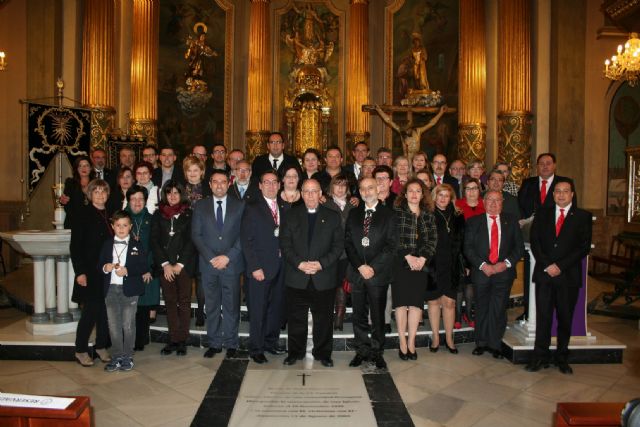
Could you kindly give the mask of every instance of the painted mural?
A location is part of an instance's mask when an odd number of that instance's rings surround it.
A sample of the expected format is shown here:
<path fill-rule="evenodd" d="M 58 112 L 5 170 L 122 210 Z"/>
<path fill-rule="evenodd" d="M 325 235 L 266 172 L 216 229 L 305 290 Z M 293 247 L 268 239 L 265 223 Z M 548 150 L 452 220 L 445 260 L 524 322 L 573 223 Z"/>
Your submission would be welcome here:
<path fill-rule="evenodd" d="M 609 116 L 609 152 L 608 175 L 607 215 L 625 216 L 627 208 L 626 181 L 626 162 L 625 149 L 634 146 L 640 146 L 640 87 L 631 87 L 625 82 L 618 89 L 612 101 Z"/>
<path fill-rule="evenodd" d="M 171 144 L 182 154 L 190 152 L 192 145 L 203 144 L 210 146 L 213 141 L 225 141 L 225 65 L 226 11 L 213 0 L 163 0 L 160 4 L 160 22 L 158 86 L 158 145 Z"/>
<path fill-rule="evenodd" d="M 458 101 L 458 34 L 459 20 L 458 15 L 459 7 L 457 1 L 420 0 L 397 1 L 402 4 L 393 14 L 391 35 L 393 39 L 391 68 L 392 86 L 391 100 L 394 105 L 400 105 L 400 101 L 405 98 L 409 89 L 420 90 L 427 89 L 440 92 L 444 103 L 451 107 L 457 107 Z M 437 153 L 444 153 L 450 158 L 457 158 L 457 114 L 448 114 L 443 117 L 436 126 L 421 136 L 421 149 L 431 157 Z M 393 147 L 396 154 L 401 154 L 402 146 L 399 134 L 393 132 Z M 419 126 L 429 122 L 430 116 L 419 117 L 414 116 L 414 125 Z M 395 114 L 394 121 L 401 119 L 400 115 Z"/>

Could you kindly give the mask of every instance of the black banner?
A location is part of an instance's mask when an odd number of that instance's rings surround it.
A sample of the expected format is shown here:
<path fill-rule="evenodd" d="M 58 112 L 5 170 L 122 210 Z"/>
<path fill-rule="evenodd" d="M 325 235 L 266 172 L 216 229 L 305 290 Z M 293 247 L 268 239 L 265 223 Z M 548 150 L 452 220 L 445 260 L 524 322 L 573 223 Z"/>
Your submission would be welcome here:
<path fill-rule="evenodd" d="M 48 165 L 58 152 L 66 153 L 68 160 L 72 165 L 76 156 L 88 155 L 90 150 L 91 111 L 86 109 L 28 103 L 27 107 L 28 115 L 28 190 L 29 196 L 36 189 Z"/>

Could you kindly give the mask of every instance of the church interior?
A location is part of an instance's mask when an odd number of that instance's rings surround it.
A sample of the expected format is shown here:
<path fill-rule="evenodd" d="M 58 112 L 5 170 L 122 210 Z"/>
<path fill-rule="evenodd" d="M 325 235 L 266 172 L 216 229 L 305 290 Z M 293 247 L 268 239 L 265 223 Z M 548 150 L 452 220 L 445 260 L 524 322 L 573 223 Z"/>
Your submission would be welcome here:
<path fill-rule="evenodd" d="M 396 156 L 423 151 L 465 161 L 482 160 L 489 171 L 496 162 L 509 163 L 516 184 L 536 174 L 536 156 L 550 152 L 556 155 L 558 174 L 574 180 L 579 206 L 593 214 L 592 250 L 589 258 L 585 310 L 587 332 L 582 339 L 588 349 L 569 378 L 555 371 L 525 372 L 513 344 L 511 361 L 473 357 L 473 330 L 459 332 L 460 355 L 429 354 L 426 330 L 419 360 L 411 364 L 396 360 L 391 346 L 387 378 L 364 371 L 369 418 L 349 420 L 353 425 L 416 426 L 555 426 L 559 402 L 626 402 L 640 397 L 640 278 L 637 268 L 640 229 L 640 1 L 629 0 L 0 0 L 0 189 L 0 233 L 15 230 L 52 230 L 57 187 L 70 174 L 74 152 L 101 148 L 107 151 L 107 167 L 116 168 L 118 149 L 131 146 L 138 155 L 146 144 L 175 147 L 180 159 L 195 146 L 223 143 L 228 151 L 239 148 L 249 160 L 265 153 L 270 132 L 279 130 L 285 138 L 286 152 L 299 158 L 305 150 L 339 146 L 350 164 L 355 143 L 366 142 L 373 153 L 385 146 Z M 61 333 L 35 333 L 24 325 L 34 310 L 33 270 L 30 258 L 1 242 L 0 315 L 0 396 L 4 393 L 91 397 L 91 426 L 263 425 L 238 416 L 237 389 L 225 396 L 219 383 L 245 373 L 278 376 L 278 370 L 300 373 L 278 361 L 266 367 L 227 366 L 221 357 L 204 360 L 196 347 L 182 360 L 159 357 L 167 327 L 157 329 L 134 371 L 112 375 L 72 363 L 73 328 Z M 59 124 L 57 136 L 34 143 L 47 113 L 55 126 L 57 108 L 75 112 L 75 124 Z M 513 288 L 509 318 L 514 324 L 522 309 L 522 294 L 527 282 L 521 278 Z M 348 371 L 349 336 L 337 338 L 336 371 Z M 309 363 L 310 381 L 325 369 Z M 295 419 L 294 425 L 320 425 Z M 196 343 L 203 333 L 192 328 Z M 45 274 L 55 273 L 52 259 Z M 323 425 L 347 425 L 327 420 Z"/>

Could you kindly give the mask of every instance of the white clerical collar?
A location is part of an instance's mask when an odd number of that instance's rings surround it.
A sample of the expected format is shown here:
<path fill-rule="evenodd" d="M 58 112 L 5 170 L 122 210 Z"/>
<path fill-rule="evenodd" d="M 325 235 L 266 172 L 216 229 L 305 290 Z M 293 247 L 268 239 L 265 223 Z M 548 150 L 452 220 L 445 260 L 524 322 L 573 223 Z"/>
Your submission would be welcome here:
<path fill-rule="evenodd" d="M 307 208 L 307 212 L 310 214 L 314 214 L 317 213 L 317 208 L 311 209 Z"/>

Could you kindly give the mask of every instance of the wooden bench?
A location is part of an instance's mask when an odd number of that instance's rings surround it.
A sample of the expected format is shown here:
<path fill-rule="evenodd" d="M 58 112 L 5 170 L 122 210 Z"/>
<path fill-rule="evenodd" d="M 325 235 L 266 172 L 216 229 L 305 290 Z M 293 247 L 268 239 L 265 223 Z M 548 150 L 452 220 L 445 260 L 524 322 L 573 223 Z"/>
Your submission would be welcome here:
<path fill-rule="evenodd" d="M 620 236 L 614 236 L 611 243 L 608 256 L 602 256 L 594 255 L 590 257 L 592 268 L 591 274 L 594 276 L 598 275 L 598 264 L 603 264 L 607 265 L 606 274 L 611 276 L 611 268 L 612 266 L 621 268 L 626 270 L 631 268 L 635 253 L 636 252 L 634 247 L 626 244 Z"/>
<path fill-rule="evenodd" d="M 558 402 L 557 407 L 555 425 L 556 427 L 579 426 L 619 427 L 621 422 L 621 413 L 626 403 L 614 403 L 592 402 L 588 403 L 566 402 Z"/>

